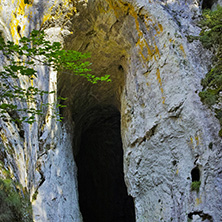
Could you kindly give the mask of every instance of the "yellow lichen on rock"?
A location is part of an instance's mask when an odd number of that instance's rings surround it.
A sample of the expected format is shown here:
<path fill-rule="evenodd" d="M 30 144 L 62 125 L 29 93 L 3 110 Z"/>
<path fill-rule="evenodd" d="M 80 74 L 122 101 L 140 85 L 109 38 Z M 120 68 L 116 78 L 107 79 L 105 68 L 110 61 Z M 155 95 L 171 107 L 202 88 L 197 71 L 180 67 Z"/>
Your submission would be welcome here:
<path fill-rule="evenodd" d="M 20 0 L 16 1 L 16 5 L 17 4 L 14 11 L 11 12 L 11 16 L 10 29 L 12 37 L 16 44 L 17 43 L 19 42 L 17 41 L 21 38 L 20 37 L 24 35 L 25 27 L 26 23 L 28 20 L 29 8 L 33 5 L 29 4 L 25 4 L 24 1 L 25 0 Z"/>
<path fill-rule="evenodd" d="M 181 43 L 179 47 L 182 52 L 184 56 L 185 58 L 186 56 L 186 54 L 184 48 L 182 44 Z"/>
<path fill-rule="evenodd" d="M 63 20 L 67 20 L 71 18 L 73 15 L 77 14 L 77 10 L 75 4 L 76 4 L 80 1 L 79 0 L 75 1 L 71 0 L 63 0 L 63 2 L 62 3 L 57 0 L 56 0 L 52 6 L 48 9 L 46 13 L 44 13 L 44 14 L 41 25 L 42 27 L 45 23 L 45 22 L 49 21 L 53 19 L 56 21 Z M 86 3 L 89 1 L 87 0 L 83 1 Z M 53 11 L 56 7 L 56 9 L 53 13 Z M 66 23 L 65 21 L 63 22 Z"/>
<path fill-rule="evenodd" d="M 165 103 L 165 99 L 164 92 L 162 85 L 162 80 L 160 75 L 160 71 L 158 67 L 156 74 L 157 79 L 160 86 L 160 88 L 162 96 L 162 103 L 164 104 Z"/>
<path fill-rule="evenodd" d="M 189 143 L 188 143 L 191 148 L 194 149 L 195 149 L 194 140 L 191 136 L 190 139 Z"/>
<path fill-rule="evenodd" d="M 197 206 L 202 203 L 202 201 L 201 196 L 200 198 L 196 198 L 195 205 Z"/>
<path fill-rule="evenodd" d="M 192 137 L 190 137 L 190 143 L 189 143 L 192 148 L 193 149 L 198 148 L 201 144 L 202 146 L 201 141 L 201 133 L 197 133 Z"/>
<path fill-rule="evenodd" d="M 1 0 L 0 1 L 0 14 L 2 14 L 3 7 L 1 1 Z"/>
<path fill-rule="evenodd" d="M 24 0 L 16 0 L 18 1 L 13 0 L 12 4 L 15 4 L 15 9 L 11 11 L 10 25 L 10 29 L 13 40 L 17 43 L 18 43 L 19 38 L 24 35 L 25 29 L 27 24 L 31 25 L 30 22 L 33 17 L 35 12 L 32 8 L 32 1 L 28 4 L 25 3 Z M 62 20 L 67 20 L 77 12 L 76 9 L 75 5 L 73 0 L 63 0 L 62 4 L 57 0 L 50 6 L 50 7 L 43 10 L 41 15 L 39 19 L 40 25 L 41 27 L 47 21 L 51 20 L 52 18 L 57 21 Z M 1 11 L 2 9 L 2 5 L 0 9 Z M 84 1 L 87 2 L 87 0 Z"/>
<path fill-rule="evenodd" d="M 132 6 L 131 5 L 129 12 L 129 13 L 135 20 L 136 29 L 139 37 L 137 44 L 139 47 L 139 53 L 145 65 L 149 59 L 150 61 L 153 57 L 156 61 L 156 54 L 160 55 L 159 52 L 159 50 L 156 44 L 154 37 L 153 38 L 153 45 L 149 45 L 149 43 L 147 39 L 145 38 L 145 34 L 141 31 L 138 15 L 135 8 Z M 150 30 L 150 26 L 154 26 L 156 29 L 156 26 L 154 22 L 152 21 L 150 17 L 146 15 L 145 17 L 144 15 L 144 22 L 146 26 L 147 32 Z M 147 53 L 147 55 L 144 55 L 144 53 Z M 150 23 L 152 24 L 149 24 Z"/>
<path fill-rule="evenodd" d="M 163 32 L 163 27 L 160 23 L 158 25 L 160 33 L 161 32 Z"/>
<path fill-rule="evenodd" d="M 1 139 L 5 145 L 6 144 L 8 143 L 8 140 L 4 133 L 1 133 L 0 135 Z"/>
<path fill-rule="evenodd" d="M 145 67 L 147 63 L 147 62 L 153 59 L 156 60 L 160 57 L 160 54 L 159 49 L 155 40 L 155 36 L 161 34 L 159 33 L 163 32 L 163 28 L 161 24 L 152 21 L 152 19 L 147 15 L 144 16 L 144 21 L 146 28 L 147 33 L 152 31 L 151 30 L 151 26 L 152 28 L 153 26 L 156 33 L 152 38 L 152 45 L 150 44 L 145 36 L 145 34 L 141 29 L 138 14 L 135 7 L 129 4 L 123 7 L 127 7 L 127 10 L 125 8 L 124 13 L 126 10 L 130 16 L 134 17 L 136 30 L 139 38 L 136 44 L 139 47 L 138 52 Z M 162 96 L 162 101 L 163 105 L 165 103 L 165 99 L 164 92 L 162 85 L 162 81 L 160 75 L 160 71 L 158 68 L 156 74 L 158 82 L 159 83 Z M 111 5 L 111 1 L 108 0 L 110 5 Z M 114 6 L 112 10 L 115 10 Z"/>
<path fill-rule="evenodd" d="M 179 173 L 179 169 L 176 170 L 176 175 L 180 174 Z"/>
<path fill-rule="evenodd" d="M 129 3 L 125 4 L 122 0 L 118 1 L 106 0 L 109 6 L 108 10 L 104 9 L 100 3 L 99 7 L 99 11 L 102 11 L 103 13 L 107 13 L 111 10 L 113 11 L 117 19 L 124 15 L 129 15 L 133 17 L 134 18 L 136 30 L 139 38 L 136 44 L 139 48 L 139 54 L 144 65 L 146 65 L 147 61 L 148 61 L 154 58 L 156 60 L 160 55 L 158 47 L 155 41 L 155 36 L 159 34 L 163 31 L 163 29 L 162 25 L 156 22 L 153 22 L 149 15 L 144 15 L 144 21 L 143 21 L 146 27 L 146 32 L 151 32 L 150 28 L 154 26 L 155 33 L 153 33 L 152 41 L 152 45 L 150 45 L 146 37 L 144 35 L 148 33 L 143 33 L 140 23 L 139 18 L 138 12 L 136 7 Z"/>
<path fill-rule="evenodd" d="M 197 136 L 199 135 L 195 136 L 196 144 L 197 147 L 199 144 L 199 136 Z"/>

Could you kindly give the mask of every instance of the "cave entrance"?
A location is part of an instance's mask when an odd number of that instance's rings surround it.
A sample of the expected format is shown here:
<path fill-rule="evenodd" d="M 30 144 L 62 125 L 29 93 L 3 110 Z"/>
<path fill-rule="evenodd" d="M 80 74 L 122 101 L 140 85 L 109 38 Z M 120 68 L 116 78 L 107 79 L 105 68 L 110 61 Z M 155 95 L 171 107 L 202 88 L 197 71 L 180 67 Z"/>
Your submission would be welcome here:
<path fill-rule="evenodd" d="M 126 186 L 124 181 L 123 164 L 123 153 L 120 129 L 120 113 L 114 106 L 99 106 L 89 111 L 87 117 L 82 124 L 82 130 L 80 138 L 79 152 L 77 153 L 76 160 L 78 171 L 78 182 L 80 210 L 83 216 L 84 222 L 134 222 L 135 218 L 134 205 L 132 197 L 128 196 Z"/>
<path fill-rule="evenodd" d="M 136 26 L 134 14 L 129 15 L 128 11 L 131 10 L 128 4 L 118 3 L 118 14 L 113 10 L 108 10 L 110 7 L 109 1 L 88 1 L 87 7 L 83 6 L 80 0 L 77 6 L 78 16 L 73 16 L 71 28 L 73 34 L 67 36 L 65 43 L 65 48 L 83 52 L 90 52 L 91 56 L 89 60 L 91 64 L 92 74 L 99 76 L 110 75 L 112 82 L 99 82 L 93 85 L 77 75 L 74 79 L 72 75 L 61 73 L 58 78 L 58 88 L 59 94 L 63 97 L 69 98 L 69 102 L 66 101 L 67 108 L 61 112 L 66 118 L 68 128 L 73 134 L 73 151 L 78 170 L 78 175 L 79 203 L 84 222 L 135 222 L 135 211 L 132 197 L 128 196 L 126 186 L 124 181 L 123 164 L 123 152 L 120 129 L 120 111 L 125 107 L 121 103 L 125 90 L 125 82 L 127 74 L 131 72 L 128 65 L 131 61 L 129 57 L 129 53 L 132 47 L 138 40 L 138 36 L 134 32 Z M 132 29 L 128 27 L 135 27 Z"/>
<path fill-rule="evenodd" d="M 192 182 L 199 181 L 200 181 L 200 171 L 198 167 L 194 167 L 196 168 L 192 169 L 191 174 L 192 178 Z"/>
<path fill-rule="evenodd" d="M 202 5 L 202 9 L 212 9 L 212 7 L 216 2 L 217 4 L 217 0 L 203 0 Z"/>

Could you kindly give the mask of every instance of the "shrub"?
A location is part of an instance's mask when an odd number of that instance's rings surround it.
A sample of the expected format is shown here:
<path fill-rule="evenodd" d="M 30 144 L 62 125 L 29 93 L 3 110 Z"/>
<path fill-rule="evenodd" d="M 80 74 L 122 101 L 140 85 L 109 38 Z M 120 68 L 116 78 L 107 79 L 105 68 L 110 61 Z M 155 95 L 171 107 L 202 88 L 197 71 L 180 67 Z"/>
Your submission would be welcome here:
<path fill-rule="evenodd" d="M 203 11 L 203 19 L 199 22 L 202 29 L 201 33 L 199 38 L 203 45 L 204 46 L 213 50 L 214 54 L 213 62 L 211 70 L 207 73 L 205 77 L 201 82 L 203 89 L 199 94 L 201 101 L 209 107 L 213 107 L 213 105 L 218 104 L 220 96 L 220 92 L 222 92 L 222 7 L 218 5 L 217 10 L 213 11 L 208 9 Z M 216 116 L 219 120 L 222 128 L 222 115 L 219 113 L 222 113 L 222 109 L 218 110 L 215 110 Z M 218 136 L 222 136 L 222 131 L 221 129 Z"/>

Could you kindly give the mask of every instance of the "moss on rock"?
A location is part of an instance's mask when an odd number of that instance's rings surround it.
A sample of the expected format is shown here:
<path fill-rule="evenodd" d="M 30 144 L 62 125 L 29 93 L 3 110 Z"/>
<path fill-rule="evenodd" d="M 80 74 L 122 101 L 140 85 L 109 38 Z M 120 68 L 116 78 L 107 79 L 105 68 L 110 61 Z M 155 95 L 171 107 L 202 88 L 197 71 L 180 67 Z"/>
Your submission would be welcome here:
<path fill-rule="evenodd" d="M 191 185 L 191 190 L 194 191 L 199 192 L 200 184 L 201 186 L 201 181 L 193 181 Z"/>
<path fill-rule="evenodd" d="M 15 182 L 11 179 L 4 179 L 0 178 L 0 222 L 14 222 L 16 221 L 29 222 L 33 221 L 32 216 L 32 209 L 31 204 L 29 200 L 29 196 L 27 192 L 23 189 L 21 185 Z"/>

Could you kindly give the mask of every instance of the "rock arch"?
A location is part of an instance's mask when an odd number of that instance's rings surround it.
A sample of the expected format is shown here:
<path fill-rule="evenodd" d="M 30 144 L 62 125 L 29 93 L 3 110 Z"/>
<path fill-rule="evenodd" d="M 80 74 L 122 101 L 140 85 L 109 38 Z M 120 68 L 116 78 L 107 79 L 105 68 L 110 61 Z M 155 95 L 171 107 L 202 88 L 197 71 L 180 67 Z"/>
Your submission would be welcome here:
<path fill-rule="evenodd" d="M 110 0 L 98 1 L 89 1 L 86 8 L 82 3 L 77 8 L 78 14 L 71 19 L 72 34 L 65 41 L 66 48 L 84 52 L 89 51 L 91 55 L 92 68 L 96 74 L 101 75 L 105 73 L 111 76 L 112 82 L 92 85 L 81 78 L 73 78 L 69 75 L 60 73 L 58 78 L 59 92 L 62 96 L 69 98 L 68 108 L 64 112 L 68 123 L 74 128 L 73 141 L 73 151 L 76 158 L 81 151 L 81 142 L 84 125 L 92 126 L 95 117 L 89 115 L 97 106 L 104 107 L 111 106 L 120 111 L 121 119 L 121 135 L 123 146 L 123 154 L 124 176 L 128 193 L 134 200 L 136 215 L 136 221 L 166 221 L 170 219 L 187 220 L 187 212 L 191 212 L 195 205 L 194 201 L 189 205 L 190 186 L 183 181 L 190 176 L 189 170 L 193 165 L 193 158 L 198 155 L 205 157 L 205 152 L 199 151 L 206 149 L 203 142 L 206 131 L 204 125 L 208 125 L 197 91 L 201 89 L 200 82 L 202 75 L 202 69 L 206 70 L 206 65 L 200 57 L 189 54 L 198 45 L 191 46 L 184 34 L 190 30 L 185 24 L 186 13 L 195 17 L 200 7 L 194 4 L 192 14 L 188 5 L 184 4 L 171 3 L 167 6 L 162 3 L 142 1 L 118 1 Z M 207 136 L 212 137 L 215 131 L 211 131 Z M 183 14 L 174 14 L 183 9 Z M 177 199 L 183 192 L 185 197 Z M 181 209 L 180 205 L 189 206 Z M 175 160 L 175 164 L 168 164 Z M 83 121 L 87 116 L 87 122 Z"/>

